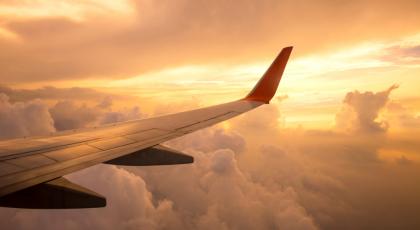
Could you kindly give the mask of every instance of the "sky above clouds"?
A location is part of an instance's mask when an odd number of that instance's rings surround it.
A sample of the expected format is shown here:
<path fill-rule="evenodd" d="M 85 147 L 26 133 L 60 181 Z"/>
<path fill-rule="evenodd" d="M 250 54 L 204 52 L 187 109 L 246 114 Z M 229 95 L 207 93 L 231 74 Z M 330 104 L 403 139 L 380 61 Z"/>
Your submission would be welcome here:
<path fill-rule="evenodd" d="M 3 1 L 0 5 L 0 73 L 2 84 L 17 88 L 38 88 L 46 86 L 65 87 L 89 87 L 142 97 L 152 102 L 185 100 L 199 94 L 209 95 L 202 103 L 213 104 L 222 102 L 227 98 L 241 97 L 252 87 L 282 47 L 291 45 L 295 46 L 285 77 L 280 87 L 281 93 L 289 95 L 289 100 L 285 102 L 285 110 L 290 112 L 289 121 L 292 125 L 304 124 L 313 127 L 331 126 L 332 115 L 341 102 L 341 95 L 354 89 L 378 91 L 393 84 L 402 84 L 396 93 L 398 98 L 413 102 L 413 96 L 417 91 L 415 84 L 405 83 L 415 81 L 419 70 L 419 32 L 418 1 L 316 1 L 218 1 L 152 1 L 148 0 L 132 1 Z"/>
<path fill-rule="evenodd" d="M 81 228 L 128 229 L 418 229 L 420 225 L 417 216 L 420 210 L 420 156 L 419 152 L 420 98 L 418 91 L 420 59 L 419 1 L 270 1 L 186 1 L 123 0 L 119 1 L 53 1 L 47 0 L 25 1 L 0 1 L 0 139 L 37 135 L 171 113 L 234 100 L 246 95 L 282 47 L 292 45 L 294 49 L 277 94 L 270 104 L 224 123 L 166 143 L 195 157 L 195 164 L 169 167 L 121 167 L 100 165 L 66 176 L 71 180 L 107 196 L 108 208 L 87 210 L 51 211 L 0 209 L 0 224 L 20 229 L 77 229 Z"/>

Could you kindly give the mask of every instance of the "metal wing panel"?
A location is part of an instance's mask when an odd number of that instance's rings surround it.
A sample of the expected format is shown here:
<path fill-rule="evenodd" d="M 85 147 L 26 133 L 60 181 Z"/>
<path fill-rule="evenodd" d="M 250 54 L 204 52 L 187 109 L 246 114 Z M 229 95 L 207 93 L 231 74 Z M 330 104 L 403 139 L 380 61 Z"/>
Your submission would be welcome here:
<path fill-rule="evenodd" d="M 107 150 L 131 144 L 137 142 L 134 140 L 129 139 L 122 137 L 113 137 L 115 138 L 110 138 L 96 141 L 94 142 L 90 142 L 89 145 L 101 150 Z"/>
<path fill-rule="evenodd" d="M 4 163 L 12 164 L 22 168 L 27 169 L 35 168 L 51 164 L 57 162 L 41 154 L 33 154 L 35 155 L 26 156 L 12 159 L 4 161 Z"/>
<path fill-rule="evenodd" d="M 73 132 L 69 134 L 64 134 L 60 132 L 53 136 L 25 139 L 27 138 L 4 141 L 0 142 L 0 146 L 2 146 L 2 150 L 0 152 L 0 161 L 10 159 L 21 157 L 38 153 L 66 148 L 79 145 L 100 138 L 91 133 L 88 137 L 87 133 L 79 134 L 81 133 L 75 134 Z"/>
<path fill-rule="evenodd" d="M 15 165 L 10 164 L 2 162 L 0 162 L 0 176 L 1 176 L 17 172 L 22 170 L 22 168 Z"/>
<path fill-rule="evenodd" d="M 50 151 L 43 153 L 41 153 L 49 158 L 54 160 L 58 162 L 60 161 L 64 161 L 80 157 L 84 155 L 85 155 L 101 151 L 102 150 L 97 149 L 97 148 L 86 145 L 77 145 L 79 146 L 70 147 L 58 150 Z"/>

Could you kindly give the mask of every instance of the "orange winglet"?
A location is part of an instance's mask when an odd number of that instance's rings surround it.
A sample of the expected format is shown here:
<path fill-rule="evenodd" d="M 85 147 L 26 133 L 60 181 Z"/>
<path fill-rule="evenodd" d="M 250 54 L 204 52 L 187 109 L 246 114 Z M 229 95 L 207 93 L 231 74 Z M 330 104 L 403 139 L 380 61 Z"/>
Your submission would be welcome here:
<path fill-rule="evenodd" d="M 268 104 L 275 94 L 279 83 L 285 68 L 290 55 L 293 48 L 291 45 L 290 47 L 286 47 L 282 49 L 282 50 L 262 77 L 253 89 L 244 99 L 245 100 L 258 101 L 263 102 Z"/>

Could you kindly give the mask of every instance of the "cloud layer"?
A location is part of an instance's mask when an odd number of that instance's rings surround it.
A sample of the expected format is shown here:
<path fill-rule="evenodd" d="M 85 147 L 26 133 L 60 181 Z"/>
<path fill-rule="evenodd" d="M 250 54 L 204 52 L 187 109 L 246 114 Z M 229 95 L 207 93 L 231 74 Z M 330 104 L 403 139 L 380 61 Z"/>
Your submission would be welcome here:
<path fill-rule="evenodd" d="M 353 91 L 345 95 L 342 106 L 351 108 L 351 114 L 338 113 L 341 117 L 348 116 L 346 127 L 352 126 L 351 132 L 346 129 L 317 130 L 291 129 L 268 122 L 245 122 L 258 118 L 275 121 L 281 117 L 278 103 L 271 104 L 236 119 L 232 122 L 196 132 L 165 144 L 195 156 L 195 163 L 190 165 L 147 167 L 120 167 L 105 165 L 98 165 L 67 176 L 71 180 L 105 195 L 109 205 L 104 209 L 53 211 L 1 209 L 0 221 L 6 226 L 12 226 L 17 229 L 56 229 L 92 228 L 113 229 L 118 226 L 124 229 L 274 229 L 352 229 L 393 228 L 416 229 L 419 225 L 416 215 L 420 206 L 420 188 L 417 179 L 420 174 L 419 162 L 410 155 L 404 154 L 406 147 L 389 135 L 389 129 L 382 129 L 378 119 L 384 111 L 389 114 L 396 112 L 395 102 L 390 99 L 390 93 L 395 87 L 379 92 L 367 92 Z M 28 107 L 36 103 L 43 105 L 44 110 L 33 110 L 39 113 L 58 110 L 63 104 L 69 114 L 49 115 L 53 125 L 60 118 L 65 125 L 65 118 L 91 109 L 100 115 L 82 116 L 69 124 L 81 126 L 100 121 L 109 114 L 115 101 L 106 98 L 94 105 L 59 100 L 50 107 L 38 100 L 14 103 L 7 102 L 9 107 Z M 381 157 L 381 152 L 392 149 L 398 151 L 389 162 Z M 382 122 L 388 122 L 389 127 L 394 126 L 394 120 L 382 116 Z M 133 110 L 119 111 L 128 119 Z M 23 113 L 27 111 L 14 109 L 15 113 Z M 413 143 L 414 150 L 420 146 Z"/>

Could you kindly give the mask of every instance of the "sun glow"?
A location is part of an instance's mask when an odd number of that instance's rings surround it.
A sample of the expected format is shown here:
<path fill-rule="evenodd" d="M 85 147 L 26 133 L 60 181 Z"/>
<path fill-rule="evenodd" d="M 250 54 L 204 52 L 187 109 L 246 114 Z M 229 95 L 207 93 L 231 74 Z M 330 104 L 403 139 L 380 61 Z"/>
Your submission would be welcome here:
<path fill-rule="evenodd" d="M 284 121 L 285 125 L 295 127 L 302 126 L 314 128 L 330 127 L 334 125 L 335 115 L 340 108 L 342 100 L 346 93 L 357 89 L 364 91 L 381 91 L 394 84 L 399 84 L 401 80 L 412 81 L 417 77 L 415 67 L 410 66 L 414 72 L 407 72 L 406 64 L 402 65 L 395 63 L 388 57 L 392 57 L 389 48 L 395 46 L 400 42 L 384 43 L 376 43 L 365 43 L 328 53 L 313 54 L 308 56 L 295 57 L 292 55 L 279 88 L 279 95 L 288 95 L 287 99 L 281 102 L 281 112 L 286 117 Z M 212 63 L 200 65 L 191 65 L 177 66 L 153 71 L 135 76 L 112 80 L 97 78 L 90 80 L 77 81 L 76 86 L 90 87 L 146 98 L 155 102 L 175 102 L 193 100 L 200 101 L 200 105 L 205 106 L 237 99 L 246 95 L 252 88 L 270 64 L 275 54 L 262 60 L 234 65 L 225 65 L 218 63 Z M 403 101 L 418 91 L 414 85 L 403 85 L 393 93 L 393 97 Z M 56 83 L 56 86 L 62 86 L 74 85 L 76 81 Z M 402 44 L 413 44 L 412 37 L 402 40 Z M 400 78 L 394 78 L 397 74 Z"/>
<path fill-rule="evenodd" d="M 128 15 L 134 12 L 130 2 L 123 0 L 106 0 L 68 1 L 69 0 L 61 1 L 40 0 L 36 1 L 18 1 L 10 4 L 0 5 L 0 16 L 4 16 L 8 18 L 32 18 L 55 17 L 65 17 L 77 21 L 82 21 L 86 16 L 94 14 L 103 14 L 116 13 Z"/>
<path fill-rule="evenodd" d="M 18 34 L 12 32 L 12 31 L 5 29 L 7 28 L 2 28 L 0 25 L 0 39 L 4 38 L 5 39 L 9 41 L 18 42 L 21 40 L 19 36 L 20 35 L 16 35 Z"/>

